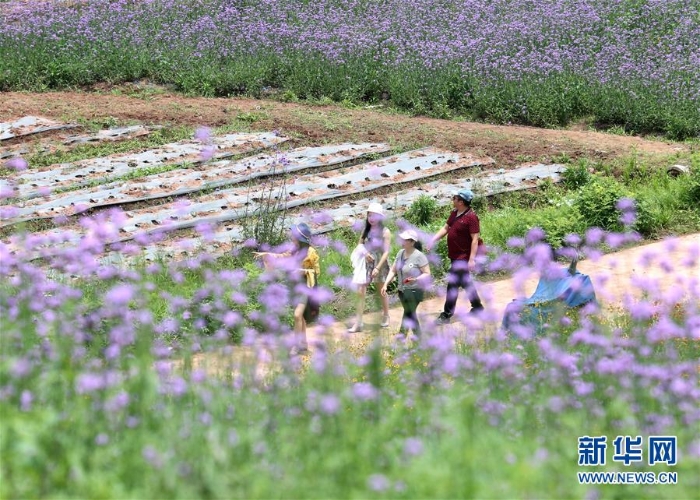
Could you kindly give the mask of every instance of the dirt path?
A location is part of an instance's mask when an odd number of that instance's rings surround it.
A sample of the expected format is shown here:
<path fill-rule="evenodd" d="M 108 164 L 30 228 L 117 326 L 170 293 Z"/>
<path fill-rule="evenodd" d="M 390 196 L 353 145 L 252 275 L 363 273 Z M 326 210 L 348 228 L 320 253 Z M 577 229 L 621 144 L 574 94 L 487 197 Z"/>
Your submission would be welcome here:
<path fill-rule="evenodd" d="M 677 238 L 664 240 L 605 255 L 596 261 L 586 260 L 579 263 L 578 270 L 591 277 L 597 296 L 603 307 L 622 305 L 626 296 L 639 297 L 639 289 L 634 283 L 634 278 L 642 276 L 647 279 L 657 280 L 661 289 L 665 291 L 673 286 L 686 291 L 695 290 L 695 296 L 700 296 L 700 233 Z M 514 298 L 530 296 L 537 286 L 538 277 L 533 275 L 521 282 L 512 278 L 477 284 L 478 290 L 485 304 L 487 321 L 500 322 L 506 307 Z M 426 322 L 431 321 L 443 310 L 444 297 L 436 297 L 421 303 L 419 310 L 420 315 Z M 391 323 L 390 331 L 395 332 L 398 328 L 402 314 L 401 306 L 390 309 Z M 345 325 L 337 322 L 326 335 L 338 338 L 345 338 Z M 469 305 L 462 291 L 458 303 L 458 308 L 468 309 Z M 319 338 L 318 329 L 310 329 L 309 339 Z M 369 315 L 377 324 L 380 318 L 378 314 Z M 680 264 L 688 260 L 684 267 Z"/>
<path fill-rule="evenodd" d="M 639 297 L 639 287 L 635 280 L 639 278 L 656 281 L 663 294 L 673 288 L 677 291 L 682 290 L 681 297 L 686 299 L 691 296 L 700 297 L 700 233 L 676 238 L 663 240 L 605 255 L 596 260 L 586 260 L 579 263 L 578 270 L 591 277 L 598 298 L 604 310 L 624 308 L 626 297 Z M 536 287 L 539 278 L 533 275 L 522 281 L 511 278 L 477 285 L 486 307 L 485 320 L 494 326 L 500 324 L 505 308 L 514 298 L 530 296 Z M 338 321 L 326 328 L 309 327 L 308 336 L 313 352 L 315 343 L 334 343 L 351 352 L 361 353 L 379 329 L 379 313 L 368 313 L 365 317 L 365 331 L 361 334 L 348 334 L 345 321 Z M 198 354 L 193 357 L 193 367 L 215 374 L 222 375 L 240 371 L 256 354 L 252 348 L 230 347 L 221 351 Z M 444 300 L 440 296 L 423 302 L 418 309 L 423 324 L 433 321 L 442 310 Z M 399 306 L 390 309 L 391 324 L 389 328 L 381 330 L 382 336 L 388 339 L 398 331 L 403 309 Z M 263 351 L 262 358 L 258 357 L 256 376 L 265 377 L 270 369 L 271 358 Z M 458 304 L 458 309 L 469 307 L 463 291 Z M 455 328 L 468 328 L 455 320 L 450 327 Z"/>
<path fill-rule="evenodd" d="M 311 144 L 351 141 L 386 141 L 393 145 L 412 147 L 430 145 L 456 151 L 469 151 L 477 155 L 493 157 L 497 163 L 496 168 L 513 166 L 531 161 L 553 162 L 584 157 L 603 160 L 628 156 L 634 152 L 642 156 L 666 158 L 671 155 L 688 152 L 688 146 L 680 143 L 588 131 L 583 124 L 565 130 L 555 130 L 518 126 L 504 126 L 410 116 L 376 109 L 347 109 L 340 106 L 311 106 L 307 104 L 237 98 L 196 98 L 184 97 L 156 86 L 127 84 L 117 88 L 105 87 L 96 92 L 0 93 L 0 122 L 26 115 L 38 115 L 61 120 L 93 120 L 104 123 L 112 121 L 152 124 L 177 124 L 218 126 L 233 123 L 238 118 L 255 130 L 277 130 L 298 138 L 300 143 Z"/>

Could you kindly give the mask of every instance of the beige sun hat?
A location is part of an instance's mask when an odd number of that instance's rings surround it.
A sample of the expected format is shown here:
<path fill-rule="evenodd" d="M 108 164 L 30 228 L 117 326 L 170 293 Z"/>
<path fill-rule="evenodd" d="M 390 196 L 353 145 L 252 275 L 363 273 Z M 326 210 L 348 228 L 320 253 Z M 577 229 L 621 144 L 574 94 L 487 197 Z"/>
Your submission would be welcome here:
<path fill-rule="evenodd" d="M 418 236 L 416 231 L 411 229 L 409 229 L 404 231 L 399 234 L 399 238 L 400 238 L 404 240 L 409 240 L 418 241 Z"/>

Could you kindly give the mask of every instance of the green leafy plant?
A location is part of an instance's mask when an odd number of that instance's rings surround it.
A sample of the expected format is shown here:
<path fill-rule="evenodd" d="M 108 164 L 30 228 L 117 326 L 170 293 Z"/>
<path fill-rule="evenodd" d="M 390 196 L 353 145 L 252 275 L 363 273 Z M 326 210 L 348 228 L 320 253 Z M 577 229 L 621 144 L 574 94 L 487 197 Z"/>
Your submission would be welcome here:
<path fill-rule="evenodd" d="M 573 165 L 569 165 L 562 174 L 562 181 L 566 188 L 571 189 L 577 189 L 588 184 L 591 180 L 592 176 L 585 161 L 581 161 Z"/>
<path fill-rule="evenodd" d="M 236 116 L 236 120 L 249 123 L 253 123 L 265 118 L 265 113 L 245 112 L 244 113 L 240 113 Z"/>
<path fill-rule="evenodd" d="M 297 102 L 300 100 L 299 99 L 295 92 L 291 90 L 285 90 L 279 97 L 279 99 L 283 102 Z"/>
<path fill-rule="evenodd" d="M 245 238 L 272 245 L 280 244 L 286 239 L 287 227 L 286 190 L 286 177 L 283 176 L 282 182 L 275 181 L 275 171 L 277 163 L 272 168 L 270 177 L 266 178 L 261 184 L 251 184 L 242 222 L 243 234 Z M 249 209 L 252 204 L 255 208 Z"/>
<path fill-rule="evenodd" d="M 579 195 L 574 204 L 589 227 L 599 227 L 608 230 L 617 230 L 621 228 L 619 220 L 620 212 L 616 207 L 618 200 L 624 197 L 630 197 L 630 194 L 623 185 L 613 178 L 607 177 L 596 177 L 593 181 L 586 185 L 580 190 Z"/>
<path fill-rule="evenodd" d="M 438 214 L 440 212 L 438 202 L 432 197 L 425 195 L 421 195 L 418 199 L 414 201 L 404 215 L 405 219 L 415 225 L 426 225 L 432 222 Z"/>
<path fill-rule="evenodd" d="M 696 207 L 700 206 L 700 159 L 698 162 L 694 163 L 690 170 L 690 172 L 686 179 L 684 179 L 684 187 L 682 197 L 683 202 Z"/>

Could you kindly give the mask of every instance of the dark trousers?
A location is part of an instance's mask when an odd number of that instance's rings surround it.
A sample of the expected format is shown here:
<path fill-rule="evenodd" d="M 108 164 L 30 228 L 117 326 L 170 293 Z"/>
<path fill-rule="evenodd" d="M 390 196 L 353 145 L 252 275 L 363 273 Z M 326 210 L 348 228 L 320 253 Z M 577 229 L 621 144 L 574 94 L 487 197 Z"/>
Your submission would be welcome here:
<path fill-rule="evenodd" d="M 400 331 L 405 332 L 410 329 L 412 329 L 415 335 L 420 335 L 420 325 L 416 311 L 418 306 L 425 296 L 423 290 L 417 289 L 407 289 L 403 291 L 399 291 L 398 295 L 404 311 Z"/>
<path fill-rule="evenodd" d="M 458 295 L 460 288 L 464 288 L 471 305 L 472 309 L 482 309 L 483 306 L 477 292 L 471 275 L 468 269 L 468 262 L 465 260 L 453 260 L 447 275 L 447 284 L 446 299 L 444 307 L 444 315 L 450 318 L 454 314 Z"/>

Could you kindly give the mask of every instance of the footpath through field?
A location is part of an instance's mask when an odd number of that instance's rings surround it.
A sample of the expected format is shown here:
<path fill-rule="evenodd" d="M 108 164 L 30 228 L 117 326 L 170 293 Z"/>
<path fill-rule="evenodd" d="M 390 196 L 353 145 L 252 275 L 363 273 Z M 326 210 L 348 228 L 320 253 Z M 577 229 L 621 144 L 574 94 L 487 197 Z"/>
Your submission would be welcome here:
<path fill-rule="evenodd" d="M 657 283 L 661 294 L 674 287 L 686 293 L 694 289 L 696 297 L 700 292 L 700 233 L 646 244 L 604 255 L 595 260 L 590 259 L 579 262 L 577 270 L 590 276 L 598 299 L 605 311 L 624 307 L 627 298 L 638 298 L 640 294 L 640 280 Z M 365 332 L 352 334 L 348 333 L 346 321 L 337 321 L 329 327 L 311 327 L 307 330 L 311 353 L 319 343 L 330 343 L 355 352 L 363 352 L 363 347 L 369 344 L 380 330 L 382 337 L 389 338 L 397 333 L 402 315 L 402 307 L 390 308 L 391 323 L 389 328 L 379 329 L 380 313 L 365 313 Z M 525 278 L 511 278 L 485 283 L 476 283 L 485 306 L 484 320 L 494 328 L 499 325 L 506 307 L 514 298 L 529 297 L 535 290 L 539 277 L 534 274 Z M 234 347 L 217 352 L 199 353 L 192 358 L 192 366 L 219 375 L 229 375 L 239 369 L 243 360 L 250 360 L 255 354 L 252 348 Z M 434 320 L 442 310 L 444 299 L 444 287 L 440 287 L 443 294 L 425 301 L 419 307 L 420 321 L 426 325 Z M 259 359 L 257 376 L 265 376 L 268 372 L 271 359 Z M 469 308 L 469 304 L 462 291 L 456 307 L 465 310 Z M 449 327 L 467 329 L 467 325 L 454 321 Z"/>

